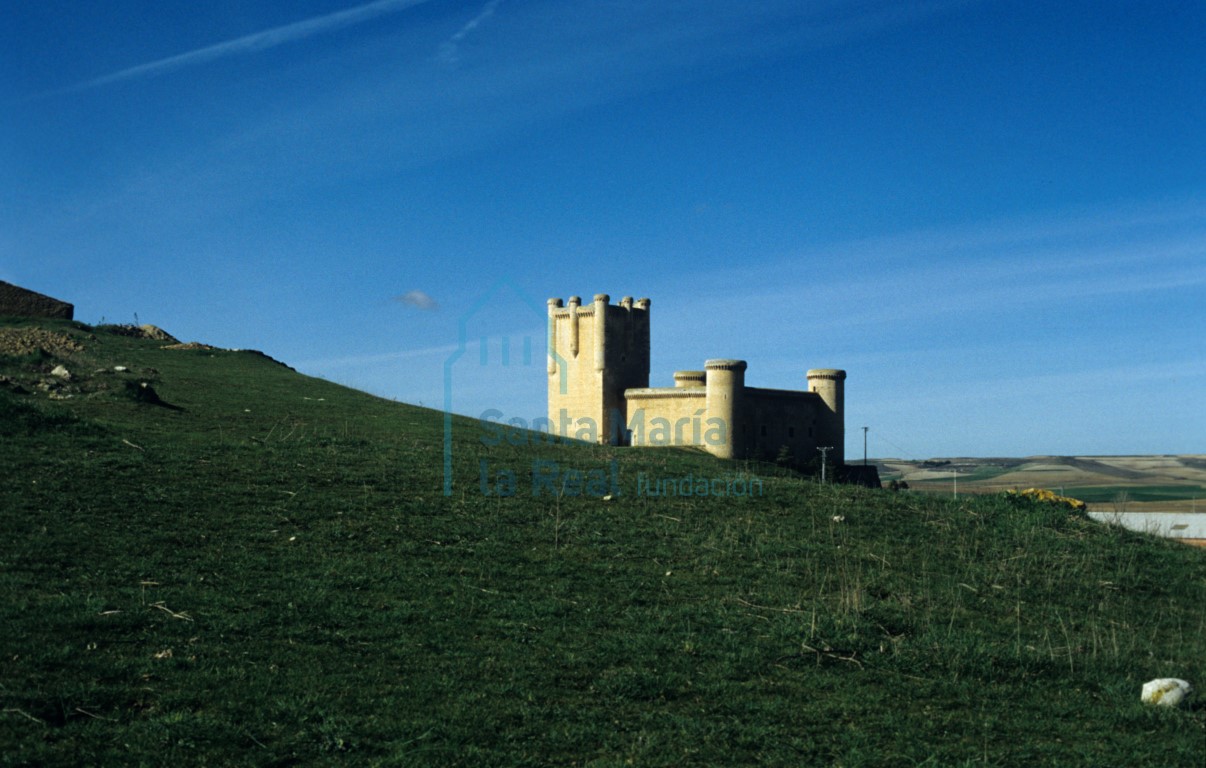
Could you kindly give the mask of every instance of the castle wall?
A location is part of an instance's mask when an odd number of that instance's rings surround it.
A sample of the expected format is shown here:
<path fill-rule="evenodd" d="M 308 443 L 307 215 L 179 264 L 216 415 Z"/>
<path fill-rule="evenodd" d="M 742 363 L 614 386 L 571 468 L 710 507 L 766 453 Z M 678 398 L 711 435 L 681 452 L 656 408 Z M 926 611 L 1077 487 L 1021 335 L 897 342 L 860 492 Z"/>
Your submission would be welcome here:
<path fill-rule="evenodd" d="M 806 463 L 820 457 L 816 449 L 822 443 L 817 439 L 823 436 L 818 431 L 818 415 L 824 404 L 815 393 L 753 388 L 746 388 L 744 400 L 745 406 L 740 422 L 746 437 L 746 457 L 772 462 L 780 457 L 780 452 L 786 447 L 789 460 Z"/>
<path fill-rule="evenodd" d="M 61 318 L 69 320 L 73 319 L 74 309 L 72 304 L 60 301 L 36 292 L 0 280 L 0 316 Z"/>
<path fill-rule="evenodd" d="M 704 445 L 708 427 L 706 420 L 706 391 L 703 387 L 679 388 L 648 388 L 627 390 L 628 424 L 631 430 L 631 446 Z"/>
<path fill-rule="evenodd" d="M 726 421 L 722 430 L 715 419 L 725 419 L 724 411 L 708 410 L 707 387 L 677 387 L 673 388 L 650 388 L 630 389 L 625 392 L 628 403 L 628 426 L 632 429 L 631 446 L 693 445 L 702 447 L 719 456 L 775 461 L 785 446 L 791 461 L 808 462 L 821 458 L 816 449 L 822 445 L 831 445 L 831 435 L 822 430 L 826 405 L 817 394 L 809 392 L 742 387 L 736 398 L 738 405 L 730 422 Z"/>

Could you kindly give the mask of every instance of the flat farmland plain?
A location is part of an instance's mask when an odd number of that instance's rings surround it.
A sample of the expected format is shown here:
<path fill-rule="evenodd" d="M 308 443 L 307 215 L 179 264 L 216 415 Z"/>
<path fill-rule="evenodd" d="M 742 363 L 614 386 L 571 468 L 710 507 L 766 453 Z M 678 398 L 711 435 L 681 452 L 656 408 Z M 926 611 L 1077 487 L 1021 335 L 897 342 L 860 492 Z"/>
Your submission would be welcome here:
<path fill-rule="evenodd" d="M 883 482 L 906 481 L 911 489 L 925 492 L 982 494 L 1029 488 L 1044 488 L 1085 501 L 1092 511 L 1135 511 L 1206 512 L 1206 455 L 1138 455 L 1134 456 L 1035 456 L 1020 458 L 945 458 L 922 460 L 876 459 Z"/>

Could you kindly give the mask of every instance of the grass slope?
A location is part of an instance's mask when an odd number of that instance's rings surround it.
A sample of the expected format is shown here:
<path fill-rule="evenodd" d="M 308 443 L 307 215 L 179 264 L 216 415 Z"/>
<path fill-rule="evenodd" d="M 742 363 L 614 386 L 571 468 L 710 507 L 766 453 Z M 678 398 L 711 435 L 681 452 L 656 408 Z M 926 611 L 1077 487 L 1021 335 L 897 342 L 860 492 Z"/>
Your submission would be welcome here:
<path fill-rule="evenodd" d="M 689 451 L 634 451 L 585 446 L 481 444 L 482 430 L 467 419 L 454 423 L 454 494 L 443 495 L 443 414 L 385 401 L 307 377 L 253 353 L 179 350 L 65 323 L 45 325 L 86 345 L 61 361 L 91 377 L 79 395 L 60 402 L 0 390 L 0 704 L 0 765 L 454 765 L 990 765 L 1201 766 L 1206 758 L 1206 709 L 1154 710 L 1137 701 L 1142 681 L 1174 675 L 1206 685 L 1206 560 L 1199 550 L 1097 524 L 1049 505 L 1011 505 L 996 496 L 950 500 L 832 486 L 765 471 L 760 496 L 652 498 L 635 493 L 637 476 L 746 477 L 758 468 L 721 464 Z M 532 492 L 525 476 L 534 459 L 618 476 L 623 493 L 614 499 Z M 519 492 L 509 497 L 481 494 L 482 462 L 516 472 Z M 48 368 L 59 360 L 30 355 L 0 359 L 0 374 Z M 148 380 L 165 406 L 128 396 Z"/>

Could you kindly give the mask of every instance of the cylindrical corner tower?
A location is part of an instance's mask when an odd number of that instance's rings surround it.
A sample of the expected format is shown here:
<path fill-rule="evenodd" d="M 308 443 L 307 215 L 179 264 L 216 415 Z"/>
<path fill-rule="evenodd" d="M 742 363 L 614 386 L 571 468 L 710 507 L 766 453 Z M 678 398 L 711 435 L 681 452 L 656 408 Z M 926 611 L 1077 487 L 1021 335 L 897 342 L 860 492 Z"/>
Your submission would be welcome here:
<path fill-rule="evenodd" d="M 834 449 L 832 456 L 833 466 L 844 466 L 844 381 L 846 377 L 846 371 L 838 369 L 812 369 L 807 372 L 808 390 L 818 395 L 824 403 L 818 414 L 817 423 L 818 429 L 816 437 L 818 445 L 832 445 Z"/>
<path fill-rule="evenodd" d="M 741 427 L 745 372 L 747 365 L 745 361 L 728 359 L 713 359 L 705 362 L 706 400 L 707 422 L 704 429 L 706 449 L 718 457 L 729 459 L 744 457 L 745 449 Z M 719 434 L 719 424 L 723 424 L 723 435 Z"/>

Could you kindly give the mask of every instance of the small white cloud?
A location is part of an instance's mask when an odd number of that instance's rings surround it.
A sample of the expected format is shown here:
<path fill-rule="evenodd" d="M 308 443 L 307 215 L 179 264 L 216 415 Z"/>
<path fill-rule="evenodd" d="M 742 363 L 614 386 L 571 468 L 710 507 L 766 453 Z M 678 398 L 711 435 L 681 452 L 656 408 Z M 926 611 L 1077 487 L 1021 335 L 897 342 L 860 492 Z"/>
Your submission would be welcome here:
<path fill-rule="evenodd" d="M 394 297 L 394 301 L 426 311 L 432 311 L 438 309 L 438 303 L 428 294 L 420 290 L 412 290 L 404 294 Z"/>

